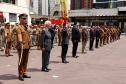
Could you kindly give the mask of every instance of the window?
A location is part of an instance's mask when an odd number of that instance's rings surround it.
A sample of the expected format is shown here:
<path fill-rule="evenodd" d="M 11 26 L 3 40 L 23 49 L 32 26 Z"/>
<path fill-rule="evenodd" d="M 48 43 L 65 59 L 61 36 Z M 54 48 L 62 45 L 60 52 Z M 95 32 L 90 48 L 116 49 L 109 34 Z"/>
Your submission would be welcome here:
<path fill-rule="evenodd" d="M 16 22 L 17 20 L 17 14 L 13 13 L 9 13 L 9 21 L 12 22 Z"/>
<path fill-rule="evenodd" d="M 120 2 L 119 1 L 117 5 L 119 6 L 117 7 L 122 7 L 126 6 L 126 1 L 121 1 Z"/>
<path fill-rule="evenodd" d="M 96 0 L 96 2 L 105 2 L 110 0 Z"/>
<path fill-rule="evenodd" d="M 117 8 L 117 2 L 113 2 L 109 3 L 109 2 L 106 3 L 102 2 L 104 3 L 96 3 L 94 4 L 95 8 L 99 8 L 97 9 L 102 8 Z"/>
<path fill-rule="evenodd" d="M 54 11 L 53 17 L 54 16 L 58 16 L 59 15 L 59 11 Z"/>
<path fill-rule="evenodd" d="M 16 0 L 1 0 L 1 2 L 9 3 L 14 4 L 15 4 Z"/>

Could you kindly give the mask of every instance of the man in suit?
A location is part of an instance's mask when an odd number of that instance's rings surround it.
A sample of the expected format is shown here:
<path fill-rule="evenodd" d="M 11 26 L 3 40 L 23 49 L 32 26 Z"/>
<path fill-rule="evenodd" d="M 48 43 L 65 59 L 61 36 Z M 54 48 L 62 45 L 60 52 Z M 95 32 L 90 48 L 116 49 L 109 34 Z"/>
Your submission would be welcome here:
<path fill-rule="evenodd" d="M 45 72 L 48 72 L 49 71 L 48 66 L 49 65 L 50 53 L 52 48 L 51 39 L 51 34 L 49 30 L 51 27 L 51 22 L 50 21 L 46 21 L 45 24 L 45 28 L 42 30 L 40 38 L 40 45 L 42 52 L 42 69 L 41 70 Z"/>
<path fill-rule="evenodd" d="M 61 34 L 62 38 L 62 52 L 61 53 L 62 63 L 68 63 L 70 62 L 66 61 L 66 55 L 68 50 L 69 38 L 67 29 L 66 24 L 65 22 L 63 25 L 63 30 L 61 32 L 62 36 Z"/>
<path fill-rule="evenodd" d="M 77 58 L 76 54 L 78 45 L 78 43 L 80 40 L 80 33 L 78 28 L 79 24 L 76 23 L 78 22 L 75 22 L 73 27 L 72 30 L 72 40 L 73 46 L 72 53 L 72 57 Z"/>
<path fill-rule="evenodd" d="M 51 34 L 51 43 L 53 49 L 53 43 L 56 31 L 55 32 L 56 26 L 55 24 L 53 28 L 52 26 L 49 30 Z"/>
<path fill-rule="evenodd" d="M 21 14 L 20 13 L 19 18 L 20 23 L 16 26 L 16 30 L 17 44 L 17 49 L 19 58 L 18 67 L 19 76 L 19 80 L 24 81 L 24 78 L 32 78 L 26 74 L 27 68 L 28 59 L 29 55 L 29 48 L 30 50 L 29 44 L 30 40 L 30 36 L 27 29 L 28 28 L 27 25 L 27 14 Z"/>
<path fill-rule="evenodd" d="M 95 26 L 92 26 L 90 30 L 90 39 L 89 50 L 93 51 L 93 47 L 95 36 Z"/>
<path fill-rule="evenodd" d="M 97 26 L 96 29 L 95 37 L 96 36 L 95 48 L 98 48 L 100 36 L 99 26 Z"/>

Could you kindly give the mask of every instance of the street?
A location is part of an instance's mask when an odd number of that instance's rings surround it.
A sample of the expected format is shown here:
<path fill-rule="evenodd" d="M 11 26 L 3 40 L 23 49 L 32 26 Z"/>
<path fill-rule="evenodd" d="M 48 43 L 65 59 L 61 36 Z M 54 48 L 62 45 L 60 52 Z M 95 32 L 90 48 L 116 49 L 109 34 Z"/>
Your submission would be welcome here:
<path fill-rule="evenodd" d="M 61 56 L 60 58 L 61 52 L 61 46 L 57 46 L 57 44 L 55 44 L 53 50 L 52 48 L 50 59 L 50 63 L 49 68 L 53 69 L 52 70 L 48 72 L 42 72 L 41 69 L 41 61 L 42 57 L 41 54 L 41 50 L 36 50 L 36 47 L 32 47 L 29 54 L 28 71 L 28 75 L 29 75 L 33 78 L 27 79 L 26 78 L 23 82 L 18 80 L 18 67 L 17 69 L 18 63 L 18 56 L 15 49 L 14 51 L 13 49 L 12 54 L 15 56 L 6 57 L 4 54 L 4 52 L 0 51 L 0 84 L 126 84 L 126 43 L 125 45 L 126 40 L 126 36 L 124 35 L 122 35 L 120 40 L 114 42 L 94 50 L 95 51 L 89 51 L 88 45 L 90 44 L 88 42 L 86 49 L 87 53 L 83 54 L 81 52 L 81 43 L 79 44 L 77 56 L 80 56 L 77 58 L 72 58 L 72 45 L 70 41 L 70 43 L 67 55 L 67 60 L 70 62 L 67 64 L 63 64 L 61 61 Z"/>

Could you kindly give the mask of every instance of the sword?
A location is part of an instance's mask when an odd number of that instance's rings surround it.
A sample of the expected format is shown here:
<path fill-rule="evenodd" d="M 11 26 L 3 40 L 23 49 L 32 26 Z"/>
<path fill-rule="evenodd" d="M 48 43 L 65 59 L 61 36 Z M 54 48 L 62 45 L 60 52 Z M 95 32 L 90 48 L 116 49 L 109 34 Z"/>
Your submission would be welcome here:
<path fill-rule="evenodd" d="M 20 46 L 21 44 L 21 53 L 19 57 L 18 66 L 20 66 L 22 58 L 23 52 L 23 46 L 21 42 Z"/>

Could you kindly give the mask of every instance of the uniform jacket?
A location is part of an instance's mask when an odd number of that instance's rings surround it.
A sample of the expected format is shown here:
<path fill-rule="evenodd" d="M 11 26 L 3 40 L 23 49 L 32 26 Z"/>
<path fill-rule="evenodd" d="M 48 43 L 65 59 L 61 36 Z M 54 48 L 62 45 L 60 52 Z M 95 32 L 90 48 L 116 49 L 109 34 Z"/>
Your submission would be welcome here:
<path fill-rule="evenodd" d="M 5 29 L 5 35 L 7 42 L 12 42 L 12 39 L 13 33 L 12 29 L 8 28 L 10 29 Z"/>
<path fill-rule="evenodd" d="M 86 29 L 82 29 L 82 40 L 83 42 L 87 42 L 88 40 L 88 33 Z"/>
<path fill-rule="evenodd" d="M 29 49 L 30 47 L 29 48 L 30 36 L 28 30 L 27 31 L 23 25 L 18 25 L 16 28 L 16 30 L 17 34 L 16 32 L 17 40 L 17 47 L 19 42 L 23 42 L 23 49 Z"/>

